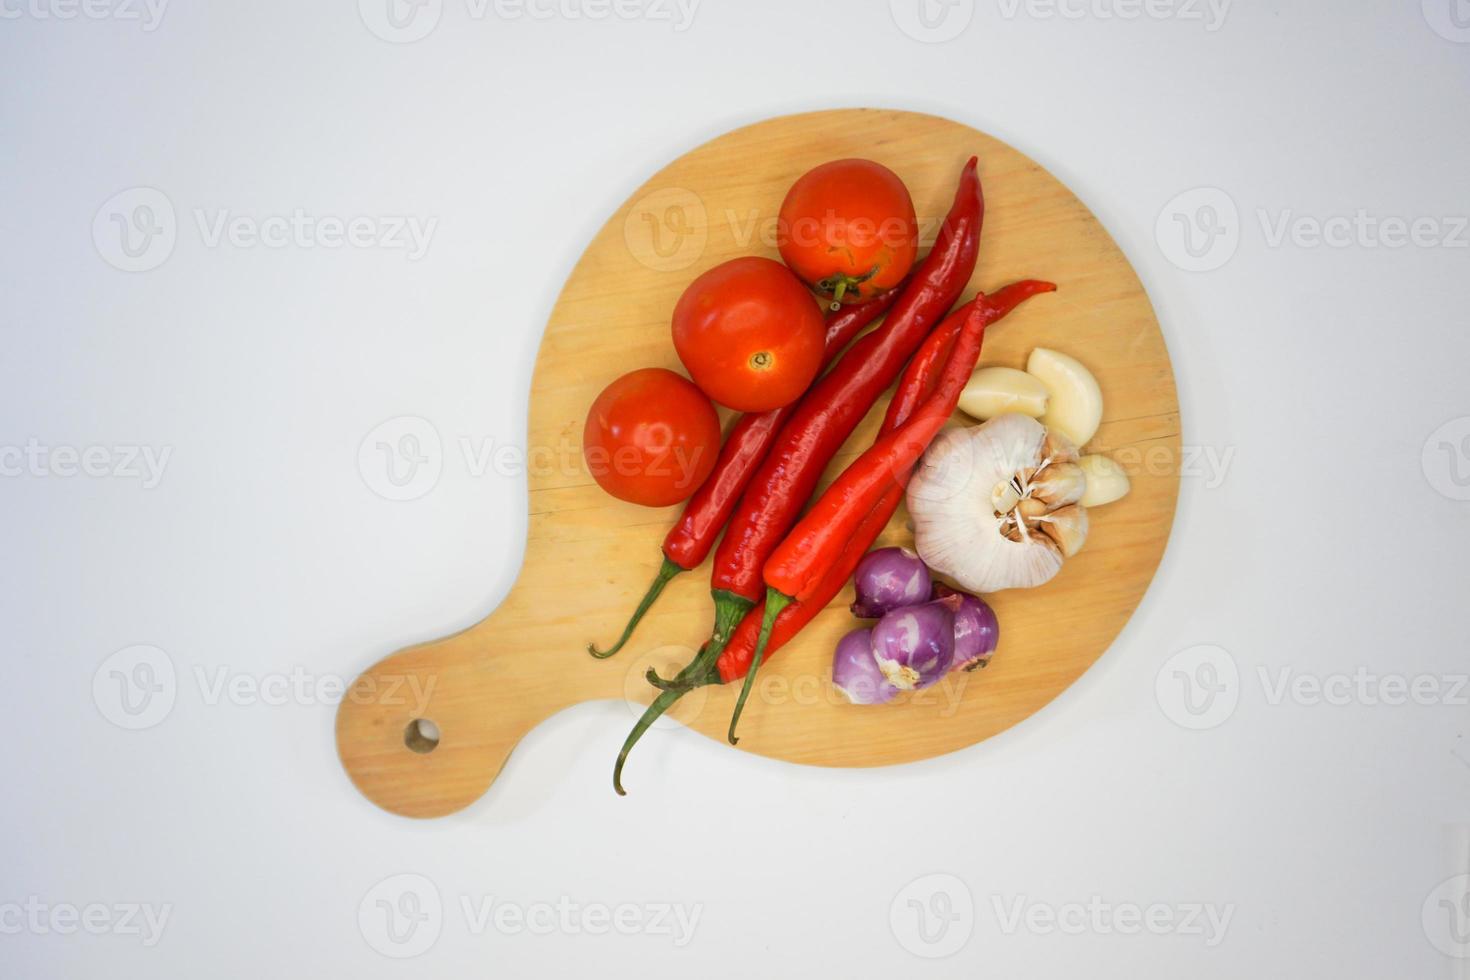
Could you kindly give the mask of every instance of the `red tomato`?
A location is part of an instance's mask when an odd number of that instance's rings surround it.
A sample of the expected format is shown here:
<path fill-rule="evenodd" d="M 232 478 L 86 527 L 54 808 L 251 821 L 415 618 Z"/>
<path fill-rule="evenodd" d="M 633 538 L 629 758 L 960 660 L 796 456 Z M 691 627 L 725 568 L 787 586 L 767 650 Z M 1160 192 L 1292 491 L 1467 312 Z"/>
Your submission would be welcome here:
<path fill-rule="evenodd" d="M 825 326 L 821 311 L 808 290 L 788 269 L 770 258 L 747 257 L 730 260 L 703 273 L 689 285 L 675 306 L 672 324 L 673 341 L 679 357 L 696 383 L 715 401 L 741 412 L 762 412 L 789 405 L 805 391 L 820 369 L 825 341 Z"/>
<path fill-rule="evenodd" d="M 804 280 L 835 303 L 861 301 L 897 285 L 907 274 L 916 258 L 918 233 L 913 202 L 902 180 L 889 169 L 871 160 L 845 159 L 822 164 L 803 175 L 791 186 L 778 215 L 778 246 L 783 260 Z"/>
<path fill-rule="evenodd" d="M 602 488 L 619 499 L 648 506 L 666 506 L 685 500 L 706 480 L 715 464 L 721 441 L 720 420 L 710 400 L 693 384 L 674 372 L 659 367 L 632 371 L 609 384 L 593 403 L 584 427 L 583 453 L 590 472 Z"/>

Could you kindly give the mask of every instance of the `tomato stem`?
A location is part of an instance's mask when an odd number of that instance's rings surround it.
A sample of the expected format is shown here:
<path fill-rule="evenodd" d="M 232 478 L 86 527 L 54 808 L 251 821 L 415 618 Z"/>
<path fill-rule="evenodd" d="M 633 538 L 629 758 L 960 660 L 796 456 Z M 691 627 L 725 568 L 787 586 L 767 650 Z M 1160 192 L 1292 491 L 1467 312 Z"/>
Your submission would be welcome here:
<path fill-rule="evenodd" d="M 831 292 L 833 298 L 829 305 L 829 309 L 834 312 L 841 309 L 843 297 L 849 289 L 856 290 L 864 283 L 873 278 L 880 270 L 880 265 L 875 265 L 864 274 L 858 275 L 836 274 L 823 280 L 817 284 L 819 290 L 825 292 Z"/>
<path fill-rule="evenodd" d="M 829 308 L 833 311 L 841 310 L 841 301 L 850 281 L 847 277 L 843 277 L 837 283 L 833 293 L 833 298 Z"/>

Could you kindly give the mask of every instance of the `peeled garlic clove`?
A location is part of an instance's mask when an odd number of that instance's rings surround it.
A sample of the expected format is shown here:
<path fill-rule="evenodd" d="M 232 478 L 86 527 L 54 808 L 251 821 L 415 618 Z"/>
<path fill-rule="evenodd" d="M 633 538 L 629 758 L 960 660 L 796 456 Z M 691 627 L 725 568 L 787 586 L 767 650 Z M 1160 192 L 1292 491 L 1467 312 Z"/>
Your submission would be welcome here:
<path fill-rule="evenodd" d="M 1035 348 L 1028 359 L 1026 371 L 1044 384 L 1050 395 L 1047 411 L 1039 418 L 1047 428 L 1059 431 L 1079 446 L 1083 446 L 1096 433 L 1102 417 L 1103 403 L 1100 387 L 1091 372 L 1073 357 L 1048 348 Z"/>
<path fill-rule="evenodd" d="M 1043 512 L 1074 504 L 1082 499 L 1087 489 L 1087 477 L 1079 464 L 1067 462 L 1050 465 L 1041 470 L 1031 482 L 1031 499 L 1043 504 Z"/>
<path fill-rule="evenodd" d="M 1048 388 L 1034 376 L 1014 368 L 994 366 L 976 370 L 962 392 L 958 405 L 962 412 L 984 421 L 1008 413 L 1018 413 L 1034 418 L 1041 416 L 1047 410 Z"/>
<path fill-rule="evenodd" d="M 1070 505 L 1046 514 L 1036 520 L 1035 526 L 1059 547 L 1064 557 L 1071 557 L 1081 550 L 1085 543 L 1089 527 L 1087 512 L 1084 506 Z"/>
<path fill-rule="evenodd" d="M 1079 502 L 1086 507 L 1099 506 L 1113 502 L 1127 495 L 1131 487 L 1129 478 L 1123 468 L 1111 458 L 1100 455 L 1088 455 L 1081 458 L 1078 464 L 1086 476 L 1086 490 Z"/>

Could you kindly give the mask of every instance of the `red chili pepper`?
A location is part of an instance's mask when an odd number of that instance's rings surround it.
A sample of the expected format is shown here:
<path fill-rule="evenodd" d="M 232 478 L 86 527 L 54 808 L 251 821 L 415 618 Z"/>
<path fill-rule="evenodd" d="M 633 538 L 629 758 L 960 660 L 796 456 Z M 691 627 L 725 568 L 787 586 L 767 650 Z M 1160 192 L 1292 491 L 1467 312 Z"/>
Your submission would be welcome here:
<path fill-rule="evenodd" d="M 806 600 L 791 603 L 779 612 L 767 643 L 767 654 L 773 654 L 801 631 L 849 582 L 863 556 L 886 526 L 903 498 L 903 488 L 895 487 L 889 490 L 856 532 L 853 542 L 866 541 L 859 547 L 847 548 Z M 746 676 L 753 658 L 764 617 L 765 603 L 763 599 L 739 624 L 717 662 L 715 675 L 707 683 L 728 683 Z"/>
<path fill-rule="evenodd" d="M 707 648 L 679 676 L 705 672 L 722 651 L 737 624 L 762 595 L 761 569 L 812 495 L 823 470 L 878 397 L 893 382 L 932 327 L 954 303 L 972 276 L 985 209 L 974 156 L 963 169 L 952 205 L 933 248 L 915 272 L 881 327 L 854 343 L 828 374 L 815 383 L 779 432 L 729 522 L 715 555 L 711 585 L 715 606 L 715 625 Z M 649 681 L 657 686 L 667 683 L 650 670 Z"/>
<path fill-rule="evenodd" d="M 922 403 L 906 423 L 879 439 L 842 472 L 805 514 L 766 563 L 763 575 L 766 586 L 794 600 L 805 599 L 837 557 L 858 527 L 891 487 L 905 484 L 914 465 L 952 413 L 978 358 L 985 322 L 982 309 L 972 308 L 950 355 L 936 391 Z"/>
<path fill-rule="evenodd" d="M 663 561 L 655 578 L 615 645 L 604 651 L 589 643 L 587 651 L 597 658 L 611 657 L 624 646 L 641 620 L 673 576 L 701 565 L 780 429 L 797 407 L 793 404 L 770 412 L 744 414 L 737 419 L 725 440 L 711 474 L 688 501 L 678 522 L 670 529 L 662 545 Z M 828 315 L 824 351 L 823 368 L 832 362 L 858 333 L 888 310 L 899 297 L 899 287 Z"/>
<path fill-rule="evenodd" d="M 909 365 L 888 408 L 879 436 L 892 432 L 908 420 L 918 406 L 934 392 L 940 373 L 963 323 L 973 307 L 982 306 L 988 324 L 1000 320 L 1028 298 L 1055 290 L 1055 284 L 1034 280 L 1025 280 L 1008 285 L 993 293 L 980 296 L 954 311 L 933 333 Z M 805 599 L 790 604 L 778 614 L 767 645 L 767 653 L 773 653 L 798 633 L 847 585 L 859 562 L 885 528 L 903 497 L 904 485 L 894 485 L 887 492 L 846 543 L 843 552 Z M 764 600 L 744 617 L 716 663 L 716 676 L 707 677 L 707 683 L 727 683 L 745 676 L 751 664 L 764 615 Z"/>
<path fill-rule="evenodd" d="M 993 294 L 980 296 L 955 311 L 932 333 L 907 367 L 887 411 L 880 435 L 890 433 L 905 423 L 936 388 L 940 372 L 950 354 L 957 333 L 970 312 L 978 305 L 984 309 L 987 324 L 1000 320 L 1027 298 L 1056 289 L 1051 283 L 1028 280 L 1008 285 Z M 712 665 L 708 644 L 674 682 L 664 681 L 651 671 L 648 679 L 662 690 L 627 737 L 615 766 L 614 787 L 621 795 L 620 773 L 632 747 L 652 723 L 688 691 L 707 684 L 727 683 L 745 676 L 752 660 L 765 609 L 763 601 L 747 612 Z M 903 498 L 903 485 L 892 486 L 860 525 L 841 555 L 805 601 L 792 603 L 779 613 L 766 648 L 772 653 L 795 635 L 847 585 L 858 563 L 887 524 Z"/>
<path fill-rule="evenodd" d="M 761 569 L 810 498 L 826 466 L 881 393 L 889 387 L 934 325 L 960 296 L 974 270 L 984 209 L 975 157 L 964 168 L 954 200 L 935 245 L 879 330 L 858 341 L 826 376 L 813 387 L 784 427 L 741 501 L 716 552 L 711 589 L 716 593 L 718 625 L 721 602 L 737 602 L 747 608 L 762 596 Z"/>
<path fill-rule="evenodd" d="M 904 484 L 920 456 L 952 413 L 979 356 L 985 323 L 984 310 L 972 306 L 936 389 L 903 425 L 880 438 L 840 474 L 800 520 L 765 564 L 763 577 L 768 589 L 774 589 L 794 600 L 806 598 L 866 516 L 892 486 Z"/>
<path fill-rule="evenodd" d="M 738 742 L 735 732 L 779 612 L 794 601 L 809 600 L 833 565 L 840 560 L 849 542 L 891 490 L 903 488 L 920 456 L 952 414 L 979 357 L 986 321 L 985 309 L 972 304 L 935 389 L 904 424 L 880 438 L 838 476 L 792 530 L 767 562 L 762 574 L 767 587 L 761 633 L 732 716 L 727 738 L 732 745 Z"/>

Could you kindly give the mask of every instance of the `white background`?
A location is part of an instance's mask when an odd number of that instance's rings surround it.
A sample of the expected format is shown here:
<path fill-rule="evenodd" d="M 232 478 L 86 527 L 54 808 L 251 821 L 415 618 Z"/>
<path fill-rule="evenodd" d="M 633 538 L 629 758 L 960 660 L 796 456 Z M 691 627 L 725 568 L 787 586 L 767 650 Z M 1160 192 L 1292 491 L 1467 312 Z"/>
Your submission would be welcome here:
<path fill-rule="evenodd" d="M 684 26 L 634 2 L 635 17 L 594 19 L 574 3 L 547 17 L 447 0 L 420 10 L 421 41 L 385 41 L 384 1 L 200 3 L 78 11 L 63 0 L 4 0 L 0 25 L 0 447 L 172 447 L 161 481 L 23 470 L 0 479 L 4 680 L 0 688 L 0 973 L 8 977 L 569 976 L 1454 977 L 1470 809 L 1466 703 L 1382 705 L 1383 675 L 1431 679 L 1444 703 L 1467 668 L 1464 632 L 1470 516 L 1470 250 L 1454 219 L 1470 213 L 1470 33 L 1464 0 L 1238 1 L 1218 16 L 1201 2 L 1074 0 L 1067 4 L 926 0 L 942 44 L 913 27 L 913 3 L 703 0 Z M 542 324 L 581 247 L 631 190 L 672 157 L 730 128 L 784 112 L 853 105 L 911 108 L 954 117 L 1012 142 L 1069 183 L 1120 242 L 1155 302 L 1175 366 L 1187 445 L 1228 464 L 1221 478 L 1186 474 L 1169 554 L 1138 614 L 1097 666 L 1046 710 L 1004 735 L 949 757 L 885 771 L 822 771 L 754 758 L 678 729 L 653 733 L 638 752 L 624 800 L 609 791 L 608 767 L 631 718 L 623 703 L 588 704 L 554 718 L 525 739 L 485 799 L 461 815 L 421 824 L 384 814 L 355 793 L 335 760 L 330 698 L 209 697 L 219 678 L 347 677 L 398 647 L 468 625 L 491 610 L 512 581 L 526 532 L 522 479 L 467 471 L 455 440 L 522 446 L 529 378 Z M 429 249 L 208 246 L 194 216 L 292 214 L 438 218 Z M 698 909 L 692 941 L 649 928 L 631 935 L 477 929 L 461 902 Z M 418 501 L 385 502 L 358 473 L 358 444 L 385 418 L 428 418 L 447 444 L 442 479 Z M 174 251 L 149 272 L 110 266 L 105 201 L 134 186 L 161 190 L 177 213 Z M 111 722 L 109 656 L 141 643 L 163 651 L 176 683 L 171 711 L 138 731 Z M 64 935 L 24 907 L 145 904 L 170 916 L 153 943 L 115 923 Z M 1048 932 L 1043 916 L 1084 904 L 1165 908 L 1177 928 L 1162 936 L 1093 924 Z M 409 948 L 384 935 L 378 898 L 397 901 L 420 874 L 443 907 Z M 1426 219 L 1419 244 L 1390 247 L 1370 231 L 1314 245 L 1309 226 L 1363 210 L 1370 221 Z M 1372 670 L 1338 705 L 1273 691 L 1286 671 L 1322 680 Z M 1190 716 L 1172 686 L 1201 674 L 1204 657 L 1227 690 L 1212 715 Z M 1198 272 L 1171 233 L 1233 221 Z M 1230 913 L 1223 938 L 1182 923 L 1191 903 Z"/>

